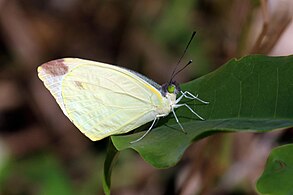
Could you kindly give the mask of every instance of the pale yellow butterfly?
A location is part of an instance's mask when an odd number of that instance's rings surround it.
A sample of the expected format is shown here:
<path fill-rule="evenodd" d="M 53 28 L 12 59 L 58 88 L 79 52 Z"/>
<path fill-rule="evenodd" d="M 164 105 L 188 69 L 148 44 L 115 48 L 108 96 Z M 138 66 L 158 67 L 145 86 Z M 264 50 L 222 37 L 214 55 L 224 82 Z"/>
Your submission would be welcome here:
<path fill-rule="evenodd" d="M 153 121 L 152 125 L 144 135 L 134 142 L 141 140 L 152 128 L 156 121 L 161 117 L 167 116 L 171 111 L 183 131 L 183 128 L 175 114 L 174 109 L 185 105 L 191 112 L 201 119 L 203 119 L 186 104 L 178 104 L 183 97 L 190 99 L 195 99 L 205 104 L 209 103 L 200 99 L 187 91 L 183 92 L 180 90 L 179 85 L 174 82 L 169 83 L 161 86 L 153 81 L 142 75 L 133 71 L 120 67 L 99 62 L 74 58 L 65 58 L 63 59 L 55 60 L 45 63 L 38 67 L 38 76 L 54 97 L 64 113 L 78 129 L 93 141 L 99 140 L 111 135 L 127 133 L 148 122 Z M 180 97 L 176 99 L 177 93 L 181 93 Z"/>
<path fill-rule="evenodd" d="M 191 61 L 179 71 L 175 72 L 190 43 L 196 33 L 194 31 L 176 67 L 172 74 L 169 82 L 161 86 L 150 79 L 134 71 L 116 66 L 103 63 L 75 58 L 66 58 L 52 61 L 45 63 L 38 68 L 38 76 L 44 83 L 54 97 L 64 113 L 75 125 L 78 129 L 93 141 L 99 140 L 111 135 L 126 133 L 134 129 L 151 121 L 153 121 L 149 129 L 138 139 L 130 143 L 140 141 L 152 128 L 158 119 L 167 115 L 172 112 L 177 122 L 183 131 L 184 130 L 177 117 L 174 109 L 183 106 L 187 107 L 192 113 L 202 120 L 204 119 L 194 111 L 186 104 L 178 104 L 183 97 L 190 99 L 199 101 L 205 104 L 209 104 L 187 91 L 183 92 L 177 83 L 172 81 L 175 76 L 187 66 L 191 63 Z M 176 99 L 177 93 L 181 93 L 180 97 Z"/>

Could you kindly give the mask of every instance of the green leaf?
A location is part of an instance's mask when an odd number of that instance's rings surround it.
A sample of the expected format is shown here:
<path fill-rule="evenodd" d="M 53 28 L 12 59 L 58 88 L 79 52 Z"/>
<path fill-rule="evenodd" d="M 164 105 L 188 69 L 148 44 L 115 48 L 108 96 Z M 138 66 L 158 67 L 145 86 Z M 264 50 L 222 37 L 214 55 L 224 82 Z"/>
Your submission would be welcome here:
<path fill-rule="evenodd" d="M 103 189 L 105 194 L 108 195 L 110 194 L 111 180 L 111 175 L 112 169 L 117 160 L 119 152 L 117 150 L 114 146 L 111 140 L 109 139 L 107 151 L 107 155 L 104 164 L 104 171 L 102 179 L 103 183 Z"/>
<path fill-rule="evenodd" d="M 118 150 L 123 150 L 129 148 L 136 150 L 147 162 L 158 168 L 166 168 L 174 165 L 179 161 L 187 147 L 194 141 L 217 132 L 261 132 L 290 127 L 293 126 L 293 56 L 283 57 L 270 57 L 259 55 L 252 55 L 238 60 L 234 59 L 230 61 L 217 70 L 198 79 L 192 81 L 181 86 L 183 90 L 187 90 L 194 94 L 199 94 L 199 98 L 209 102 L 207 106 L 197 101 L 191 101 L 183 100 L 193 109 L 206 120 L 201 121 L 185 107 L 177 108 L 176 113 L 187 134 L 183 133 L 179 126 L 174 119 L 173 113 L 161 120 L 158 125 L 141 141 L 131 144 L 129 143 L 139 138 L 145 132 L 138 132 L 127 135 L 111 136 L 113 143 Z"/>
<path fill-rule="evenodd" d="M 276 148 L 272 150 L 270 155 L 268 158 L 264 172 L 258 180 L 256 185 L 257 189 L 261 194 L 280 195 L 286 195 L 293 194 L 293 154 L 293 144 L 287 144 L 289 145 L 284 145 Z"/>

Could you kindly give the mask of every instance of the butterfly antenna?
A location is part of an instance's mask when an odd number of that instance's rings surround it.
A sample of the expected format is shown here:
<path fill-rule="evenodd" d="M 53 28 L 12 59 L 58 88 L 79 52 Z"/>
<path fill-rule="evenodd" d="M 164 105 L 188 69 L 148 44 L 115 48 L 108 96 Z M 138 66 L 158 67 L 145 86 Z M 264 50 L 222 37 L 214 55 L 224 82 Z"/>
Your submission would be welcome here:
<path fill-rule="evenodd" d="M 176 75 L 181 71 L 187 66 L 191 63 L 190 61 L 186 66 L 185 64 L 185 67 L 178 72 L 176 72 L 176 70 L 178 67 L 182 59 L 186 53 L 186 52 L 188 48 L 196 33 L 195 30 L 192 34 L 192 35 L 182 55 L 176 65 L 171 75 L 171 77 L 169 82 L 170 84 L 175 76 Z"/>
<path fill-rule="evenodd" d="M 190 60 L 185 66 L 176 72 L 173 76 L 173 78 L 183 70 L 192 63 L 192 60 Z"/>

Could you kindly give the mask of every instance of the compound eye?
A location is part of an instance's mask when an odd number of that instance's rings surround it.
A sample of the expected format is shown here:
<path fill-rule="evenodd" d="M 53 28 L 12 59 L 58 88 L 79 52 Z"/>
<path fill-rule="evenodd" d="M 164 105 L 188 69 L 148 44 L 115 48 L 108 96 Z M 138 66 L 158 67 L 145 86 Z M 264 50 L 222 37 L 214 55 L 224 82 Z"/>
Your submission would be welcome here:
<path fill-rule="evenodd" d="M 168 86 L 167 91 L 170 93 L 175 93 L 176 87 L 174 84 L 172 84 Z"/>

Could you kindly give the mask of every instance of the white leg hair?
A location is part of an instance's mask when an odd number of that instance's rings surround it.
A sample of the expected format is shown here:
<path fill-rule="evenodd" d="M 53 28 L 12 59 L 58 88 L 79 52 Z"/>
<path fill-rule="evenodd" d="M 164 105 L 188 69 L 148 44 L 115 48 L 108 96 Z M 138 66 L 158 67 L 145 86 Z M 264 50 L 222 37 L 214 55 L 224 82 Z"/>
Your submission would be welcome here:
<path fill-rule="evenodd" d="M 181 124 L 180 124 L 178 119 L 174 111 L 174 108 L 178 108 L 184 106 L 188 108 L 191 112 L 199 118 L 199 119 L 203 120 L 205 119 L 198 114 L 188 105 L 184 103 L 185 104 L 178 104 L 184 96 L 186 98 L 188 99 L 195 100 L 201 101 L 200 102 L 205 104 L 209 104 L 209 102 L 207 102 L 199 98 L 198 99 L 198 94 L 196 95 L 194 95 L 188 91 L 181 91 L 181 95 L 182 94 L 178 99 L 177 98 L 175 104 L 172 108 L 172 111 L 177 122 L 181 128 L 182 129 L 183 129 Z"/>
<path fill-rule="evenodd" d="M 178 108 L 184 106 L 185 106 L 195 115 L 200 119 L 203 120 L 205 119 L 202 117 L 193 110 L 189 105 L 185 104 L 176 104 L 175 106 L 174 104 L 174 108 Z"/>
<path fill-rule="evenodd" d="M 139 138 L 136 140 L 130 142 L 130 144 L 136 143 L 137 142 L 143 139 L 152 129 L 155 124 L 156 121 L 159 120 L 160 117 L 163 117 L 167 115 L 165 114 L 161 114 L 163 115 L 158 115 L 156 116 L 148 130 Z"/>
<path fill-rule="evenodd" d="M 186 133 L 186 132 L 183 127 L 179 121 L 179 119 L 178 119 L 176 114 L 174 110 L 174 108 L 172 105 L 172 112 L 174 116 L 176 121 L 179 125 L 183 132 Z"/>
<path fill-rule="evenodd" d="M 143 139 L 151 130 L 155 123 L 159 118 L 160 117 L 156 117 L 153 121 L 151 125 L 147 131 L 139 138 L 136 140 L 130 142 L 130 144 L 136 143 L 137 142 Z"/>
<path fill-rule="evenodd" d="M 181 91 L 181 95 L 182 94 L 177 100 L 180 100 L 175 102 L 177 103 L 184 97 L 188 99 L 196 100 L 200 101 L 200 102 L 205 104 L 209 104 L 209 102 L 207 102 L 199 98 L 198 99 L 198 94 L 196 95 L 194 95 L 188 91 L 183 91 L 185 92 Z"/>

